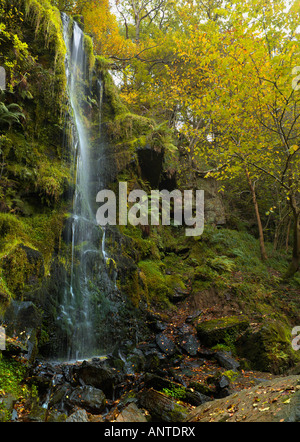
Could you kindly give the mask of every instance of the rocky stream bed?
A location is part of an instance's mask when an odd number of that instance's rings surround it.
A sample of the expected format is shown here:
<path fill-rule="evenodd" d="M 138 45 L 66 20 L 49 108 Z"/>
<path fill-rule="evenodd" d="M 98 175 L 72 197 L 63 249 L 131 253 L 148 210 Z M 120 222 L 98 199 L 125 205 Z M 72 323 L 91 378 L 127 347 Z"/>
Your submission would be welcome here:
<path fill-rule="evenodd" d="M 197 315 L 185 317 L 185 321 L 164 322 L 159 315 L 152 313 L 150 318 L 153 333 L 150 340 L 135 345 L 130 341 L 124 342 L 121 348 L 111 354 L 82 361 L 57 362 L 36 359 L 27 372 L 25 383 L 37 390 L 36 396 L 27 401 L 13 400 L 10 405 L 13 409 L 12 420 L 22 422 L 164 422 L 173 423 L 177 422 L 226 421 L 298 421 L 300 417 L 300 374 L 298 377 L 298 367 L 294 367 L 292 376 L 280 376 L 265 372 L 254 371 L 245 369 L 245 360 L 235 357 L 228 351 L 213 349 L 203 345 L 196 333 L 194 320 Z"/>

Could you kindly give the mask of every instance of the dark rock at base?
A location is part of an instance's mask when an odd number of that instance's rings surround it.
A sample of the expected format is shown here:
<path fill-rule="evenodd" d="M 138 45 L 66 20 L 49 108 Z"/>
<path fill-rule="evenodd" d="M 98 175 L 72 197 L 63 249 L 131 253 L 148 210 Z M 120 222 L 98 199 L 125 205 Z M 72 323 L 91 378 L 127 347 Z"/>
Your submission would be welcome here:
<path fill-rule="evenodd" d="M 174 382 L 162 377 L 155 375 L 147 373 L 145 376 L 145 386 L 148 388 L 153 388 L 160 391 L 164 389 L 168 390 L 173 393 L 180 392 L 180 399 L 192 405 L 197 406 L 203 403 L 212 400 L 208 396 L 196 391 L 196 392 L 189 388 L 187 388 L 181 384 Z"/>
<path fill-rule="evenodd" d="M 179 342 L 178 342 L 180 346 L 185 352 L 191 356 L 196 356 L 199 348 L 200 347 L 200 343 L 199 341 L 194 335 L 190 334 L 188 335 L 186 334 L 181 337 Z"/>
<path fill-rule="evenodd" d="M 229 352 L 216 352 L 215 355 L 215 357 L 218 362 L 222 367 L 227 369 L 228 370 L 237 370 L 240 366 L 239 362 L 232 358 Z"/>
<path fill-rule="evenodd" d="M 168 356 L 171 356 L 175 354 L 176 352 L 176 347 L 173 341 L 166 336 L 162 333 L 160 334 L 158 334 L 155 339 L 156 341 L 157 346 L 161 349 L 160 350 Z"/>
<path fill-rule="evenodd" d="M 178 404 L 176 400 L 166 395 L 151 388 L 152 389 L 141 391 L 138 396 L 139 404 L 144 408 L 149 411 L 152 417 L 156 420 L 162 422 L 183 422 L 187 417 L 189 410 L 188 408 L 182 405 Z"/>
<path fill-rule="evenodd" d="M 229 387 L 230 383 L 228 378 L 226 377 L 228 376 L 223 375 L 222 376 L 219 382 L 219 387 L 222 389 L 228 387 Z"/>
<path fill-rule="evenodd" d="M 197 310 L 194 314 L 187 316 L 187 317 L 185 322 L 188 324 L 192 322 L 201 315 L 202 311 L 201 310 Z"/>
<path fill-rule="evenodd" d="M 89 385 L 102 390 L 109 398 L 113 393 L 114 387 L 121 382 L 124 378 L 124 374 L 120 371 L 114 368 L 107 365 L 105 361 L 98 360 L 100 361 L 93 361 L 89 362 L 85 361 L 78 367 L 74 365 L 73 373 L 76 381 L 82 385 Z"/>
<path fill-rule="evenodd" d="M 106 403 L 106 398 L 103 392 L 99 389 L 87 385 L 80 387 L 76 387 L 67 398 L 67 404 L 71 407 L 77 406 L 83 408 L 87 411 L 92 413 L 99 414 L 104 410 Z"/>
<path fill-rule="evenodd" d="M 37 333 L 41 326 L 42 322 L 42 316 L 40 310 L 30 301 L 12 301 L 6 311 L 5 314 L 4 320 L 7 325 L 6 330 L 7 341 L 6 352 L 14 354 L 23 353 L 27 359 L 32 359 L 36 356 L 37 350 Z M 16 337 L 18 339 L 12 339 Z"/>

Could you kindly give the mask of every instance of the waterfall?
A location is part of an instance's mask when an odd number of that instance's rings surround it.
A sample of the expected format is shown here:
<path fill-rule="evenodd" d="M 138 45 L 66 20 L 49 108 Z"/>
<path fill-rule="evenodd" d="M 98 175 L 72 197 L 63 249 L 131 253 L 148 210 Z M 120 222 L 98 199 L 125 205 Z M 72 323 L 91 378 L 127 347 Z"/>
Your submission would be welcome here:
<path fill-rule="evenodd" d="M 103 178 L 101 174 L 103 157 L 100 143 L 96 150 L 96 156 L 91 144 L 91 132 L 86 114 L 86 96 L 89 92 L 90 82 L 87 74 L 86 57 L 84 46 L 84 35 L 78 24 L 70 19 L 66 14 L 62 14 L 63 32 L 67 53 L 65 62 L 69 99 L 73 120 L 73 166 L 75 173 L 75 189 L 73 197 L 73 210 L 70 216 L 69 225 L 71 240 L 71 258 L 70 273 L 65 287 L 58 317 L 58 321 L 65 334 L 63 341 L 67 359 L 79 359 L 99 355 L 99 351 L 106 351 L 104 336 L 101 336 L 101 323 L 105 324 L 105 316 L 115 308 L 105 295 L 111 291 L 109 279 L 106 270 L 107 253 L 105 249 L 105 232 L 97 225 L 95 217 L 95 199 L 96 193 L 103 184 Z M 102 84 L 98 79 L 99 99 L 99 131 L 101 126 Z"/>

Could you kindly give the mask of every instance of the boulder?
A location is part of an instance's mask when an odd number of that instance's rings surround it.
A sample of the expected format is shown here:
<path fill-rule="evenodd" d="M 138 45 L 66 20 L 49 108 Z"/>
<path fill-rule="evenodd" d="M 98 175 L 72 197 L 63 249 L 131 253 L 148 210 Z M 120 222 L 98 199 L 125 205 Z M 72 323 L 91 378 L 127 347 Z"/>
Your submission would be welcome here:
<path fill-rule="evenodd" d="M 200 340 L 201 344 L 206 346 L 211 347 L 217 344 L 227 344 L 234 343 L 239 336 L 249 327 L 249 322 L 247 318 L 243 316 L 229 316 L 216 319 L 204 321 L 199 320 L 195 325 L 196 326 L 197 334 Z"/>
<path fill-rule="evenodd" d="M 84 409 L 89 412 L 96 414 L 100 414 L 104 409 L 106 405 L 106 398 L 103 392 L 99 389 L 87 385 L 80 387 L 76 387 L 70 394 L 67 398 L 67 402 L 70 407 L 74 407 L 76 406 Z"/>
<path fill-rule="evenodd" d="M 228 370 L 237 370 L 240 366 L 239 362 L 232 358 L 230 353 L 221 351 L 215 353 L 215 357 L 221 367 L 225 368 Z"/>
<path fill-rule="evenodd" d="M 201 404 L 210 400 L 212 400 L 207 396 L 190 388 L 187 388 L 183 385 L 179 383 L 171 381 L 167 379 L 150 373 L 146 373 L 144 381 L 147 388 L 152 388 L 156 390 L 167 391 L 174 395 L 174 397 L 178 396 L 181 400 L 194 406 L 197 406 Z"/>
<path fill-rule="evenodd" d="M 176 347 L 173 341 L 165 335 L 162 333 L 155 336 L 157 337 L 155 338 L 157 346 L 161 349 L 160 350 L 168 356 L 170 356 L 174 355 L 176 351 Z"/>
<path fill-rule="evenodd" d="M 263 323 L 248 329 L 247 332 L 238 339 L 236 346 L 239 356 L 246 358 L 251 364 L 251 368 L 256 370 L 270 372 L 277 374 L 281 374 L 285 372 L 298 362 L 299 362 L 299 356 L 298 352 L 294 351 L 291 344 L 291 329 L 279 321 L 268 320 Z"/>
<path fill-rule="evenodd" d="M 87 422 L 89 421 L 88 416 L 86 410 L 82 409 L 78 409 L 73 413 L 66 419 L 66 422 Z"/>
<path fill-rule="evenodd" d="M 178 404 L 176 400 L 167 395 L 157 391 L 151 388 L 151 389 L 140 392 L 138 396 L 139 400 L 139 404 L 148 411 L 153 418 L 157 421 L 164 422 L 183 422 L 186 418 L 189 412 L 189 408 L 182 405 Z"/>
<path fill-rule="evenodd" d="M 97 360 L 95 361 L 93 360 L 89 362 L 85 360 L 79 367 L 75 366 L 73 370 L 73 375 L 78 383 L 82 385 L 87 385 L 92 386 L 103 391 L 108 397 L 112 396 L 113 392 L 115 386 L 121 382 L 124 378 L 124 374 L 118 370 L 114 368 L 107 365 L 105 361 Z"/>
<path fill-rule="evenodd" d="M 200 343 L 196 336 L 195 336 L 191 334 L 183 334 L 183 335 L 179 337 L 179 339 L 178 343 L 183 350 L 189 355 L 192 356 L 196 356 L 198 351 L 200 347 Z"/>
<path fill-rule="evenodd" d="M 130 404 L 126 406 L 126 407 L 118 416 L 116 420 L 116 422 L 147 422 L 147 420 L 143 412 L 137 407 L 135 403 L 130 403 Z"/>

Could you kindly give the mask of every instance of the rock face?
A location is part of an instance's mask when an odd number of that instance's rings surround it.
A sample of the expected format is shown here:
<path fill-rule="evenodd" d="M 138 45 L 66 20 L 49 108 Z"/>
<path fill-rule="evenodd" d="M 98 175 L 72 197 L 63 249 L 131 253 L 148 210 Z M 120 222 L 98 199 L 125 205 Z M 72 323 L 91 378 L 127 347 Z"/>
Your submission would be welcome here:
<path fill-rule="evenodd" d="M 238 393 L 233 394 L 223 399 L 219 399 L 202 405 L 192 410 L 185 420 L 188 422 L 282 422 L 300 422 L 300 393 L 299 376 L 291 376 L 289 377 L 280 377 L 273 380 L 263 382 L 259 385 L 248 390 L 244 390 Z"/>
<path fill-rule="evenodd" d="M 20 351 L 29 359 L 35 358 L 37 351 L 37 335 L 42 323 L 42 318 L 40 310 L 30 301 L 12 301 L 5 313 L 5 322 L 7 323 L 6 334 L 8 338 L 7 352 L 13 351 L 11 352 L 17 351 L 17 343 L 20 347 Z M 11 340 L 11 346 L 9 343 L 11 338 L 14 338 L 17 337 L 17 341 Z"/>

